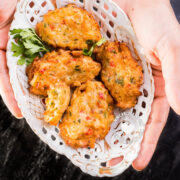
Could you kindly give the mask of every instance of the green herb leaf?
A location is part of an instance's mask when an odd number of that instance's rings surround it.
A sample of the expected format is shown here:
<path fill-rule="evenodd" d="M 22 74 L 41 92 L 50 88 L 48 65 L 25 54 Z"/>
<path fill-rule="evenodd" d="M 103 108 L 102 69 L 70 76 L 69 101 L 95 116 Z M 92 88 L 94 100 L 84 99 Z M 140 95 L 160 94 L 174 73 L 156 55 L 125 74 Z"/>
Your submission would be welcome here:
<path fill-rule="evenodd" d="M 93 45 L 88 52 L 88 56 L 92 56 L 95 46 L 96 45 Z"/>
<path fill-rule="evenodd" d="M 118 53 L 114 50 L 112 50 L 112 53 L 116 54 Z"/>
<path fill-rule="evenodd" d="M 22 32 L 22 29 L 12 29 L 14 30 L 10 30 L 10 34 L 12 35 Z"/>
<path fill-rule="evenodd" d="M 26 65 L 28 65 L 32 63 L 34 59 L 38 56 L 38 54 L 34 54 L 32 57 L 26 58 Z"/>
<path fill-rule="evenodd" d="M 107 112 L 104 112 L 104 118 L 107 118 Z"/>
<path fill-rule="evenodd" d="M 87 49 L 83 49 L 83 55 L 89 56 L 88 55 L 89 50 Z"/>
<path fill-rule="evenodd" d="M 17 57 L 23 54 L 24 50 L 24 48 L 23 44 L 18 43 L 20 44 L 18 45 L 13 42 L 12 41 L 12 45 L 11 49 L 14 53 L 13 56 Z"/>
<path fill-rule="evenodd" d="M 88 56 L 90 56 L 91 57 L 93 53 L 95 47 L 98 46 L 98 47 L 102 45 L 107 41 L 106 38 L 102 38 L 101 40 L 96 43 L 93 44 L 92 42 L 93 42 L 92 40 L 88 40 L 85 42 L 89 45 L 92 43 L 92 47 L 88 50 L 89 49 L 83 49 L 83 55 Z"/>
<path fill-rule="evenodd" d="M 78 65 L 76 65 L 74 69 L 76 71 L 81 72 L 80 66 Z"/>
<path fill-rule="evenodd" d="M 23 56 L 21 56 L 17 63 L 19 65 L 24 65 L 26 61 L 25 57 Z"/>
<path fill-rule="evenodd" d="M 135 81 L 134 77 L 132 77 L 131 76 L 130 81 L 133 85 L 135 82 Z"/>
<path fill-rule="evenodd" d="M 26 29 L 16 29 L 10 30 L 10 34 L 13 35 L 13 40 L 14 38 L 16 43 L 12 42 L 12 45 L 11 49 L 13 52 L 13 56 L 18 57 L 19 57 L 18 64 L 18 65 L 22 65 L 26 63 L 27 65 L 33 62 L 34 58 L 41 55 L 40 53 L 44 54 L 47 52 L 49 52 L 49 48 L 43 44 L 43 43 L 38 35 L 36 34 L 34 29 L 28 28 Z"/>
<path fill-rule="evenodd" d="M 122 85 L 120 86 L 124 86 L 124 78 L 122 77 L 115 80 L 116 83 Z"/>
<path fill-rule="evenodd" d="M 107 41 L 105 37 L 104 36 L 101 40 L 96 43 L 97 46 L 101 46 L 102 45 Z"/>
<path fill-rule="evenodd" d="M 87 40 L 86 43 L 87 45 L 91 45 L 91 47 L 94 43 L 93 40 Z"/>

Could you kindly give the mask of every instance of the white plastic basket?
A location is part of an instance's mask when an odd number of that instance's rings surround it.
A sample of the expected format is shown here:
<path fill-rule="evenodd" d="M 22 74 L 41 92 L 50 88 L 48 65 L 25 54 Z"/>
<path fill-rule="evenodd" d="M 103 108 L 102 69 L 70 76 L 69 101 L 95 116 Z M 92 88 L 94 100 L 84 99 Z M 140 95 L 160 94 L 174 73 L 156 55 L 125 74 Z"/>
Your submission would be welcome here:
<path fill-rule="evenodd" d="M 44 109 L 42 101 L 40 98 L 29 93 L 28 88 L 28 80 L 25 72 L 26 66 L 18 66 L 17 63 L 18 58 L 12 56 L 11 47 L 11 43 L 13 40 L 11 35 L 7 47 L 7 62 L 9 69 L 10 79 L 16 99 L 24 117 L 25 117 L 27 122 L 35 133 L 47 144 L 55 151 L 66 156 L 77 166 L 81 168 L 81 170 L 93 176 L 114 176 L 119 174 L 129 167 L 138 154 L 143 136 L 144 128 L 149 116 L 154 95 L 154 83 L 150 65 L 146 60 L 143 51 L 138 42 L 130 22 L 124 12 L 114 3 L 110 0 L 57 0 L 56 3 L 57 7 L 59 8 L 69 3 L 74 3 L 92 13 L 94 17 L 100 25 L 103 36 L 110 40 L 115 40 L 126 42 L 132 51 L 135 58 L 137 58 L 133 48 L 135 48 L 141 61 L 144 73 L 144 83 L 141 87 L 142 96 L 139 97 L 137 105 L 133 108 L 124 112 L 117 108 L 115 110 L 116 117 L 109 133 L 104 140 L 97 142 L 94 149 L 90 149 L 86 148 L 82 149 L 73 149 L 65 144 L 59 135 L 59 128 L 46 124 L 43 120 L 43 115 Z M 42 20 L 44 14 L 48 12 L 48 10 L 53 10 L 54 7 L 49 0 L 20 0 L 17 6 L 16 12 L 10 29 L 19 28 L 30 28 L 35 27 L 36 23 Z M 122 156 L 122 161 L 114 167 L 106 167 L 106 162 L 111 158 Z"/>

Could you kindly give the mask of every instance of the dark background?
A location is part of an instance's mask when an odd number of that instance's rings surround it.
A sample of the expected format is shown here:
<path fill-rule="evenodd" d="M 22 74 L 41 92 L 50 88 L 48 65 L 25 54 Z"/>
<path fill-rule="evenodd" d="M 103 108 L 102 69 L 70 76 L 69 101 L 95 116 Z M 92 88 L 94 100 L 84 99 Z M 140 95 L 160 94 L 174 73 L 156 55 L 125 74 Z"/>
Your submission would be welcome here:
<path fill-rule="evenodd" d="M 5 106 L 1 98 L 0 99 L 0 180 L 25 180 L 71 180 L 82 180 L 101 179 L 92 177 L 81 172 L 81 170 L 75 166 L 64 156 L 58 154 L 53 151 L 45 144 L 35 135 L 27 124 L 24 119 L 20 120 L 16 120 L 9 112 Z M 180 180 L 180 118 L 171 109 L 166 126 L 161 136 L 155 153 L 150 163 L 146 169 L 140 172 L 137 172 L 131 167 L 125 171 L 122 175 L 112 178 L 101 178 L 104 180 L 110 179 L 117 180 L 161 180 L 159 179 L 168 180 Z M 180 22 L 180 0 L 173 0 L 171 1 L 177 17 Z"/>

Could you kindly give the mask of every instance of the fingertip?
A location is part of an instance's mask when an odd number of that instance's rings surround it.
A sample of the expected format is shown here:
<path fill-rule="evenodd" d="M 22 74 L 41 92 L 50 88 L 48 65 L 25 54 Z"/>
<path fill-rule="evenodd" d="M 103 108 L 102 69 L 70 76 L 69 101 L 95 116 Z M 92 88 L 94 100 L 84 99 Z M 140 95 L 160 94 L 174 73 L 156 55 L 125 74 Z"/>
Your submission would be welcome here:
<path fill-rule="evenodd" d="M 135 169 L 137 171 L 141 171 L 146 167 L 149 162 L 148 162 L 145 160 L 144 162 L 142 154 L 139 154 L 137 158 L 133 161 L 132 165 L 133 169 Z"/>
<path fill-rule="evenodd" d="M 11 112 L 16 119 L 22 119 L 23 117 L 23 116 L 19 108 L 18 107 L 15 111 Z"/>
<path fill-rule="evenodd" d="M 154 143 L 150 144 L 150 143 L 145 142 L 141 144 L 141 147 L 138 157 L 133 161 L 132 166 L 136 171 L 141 171 L 146 168 L 151 160 L 152 157 L 155 150 L 156 144 Z"/>
<path fill-rule="evenodd" d="M 144 168 L 143 169 L 140 165 L 139 167 L 134 161 L 132 164 L 133 169 L 139 172 L 143 170 Z"/>
<path fill-rule="evenodd" d="M 8 109 L 11 113 L 16 119 L 22 119 L 23 117 L 21 111 L 18 106 L 13 94 L 6 94 L 5 92 L 1 92 L 3 101 L 4 101 L 5 106 L 6 105 Z"/>

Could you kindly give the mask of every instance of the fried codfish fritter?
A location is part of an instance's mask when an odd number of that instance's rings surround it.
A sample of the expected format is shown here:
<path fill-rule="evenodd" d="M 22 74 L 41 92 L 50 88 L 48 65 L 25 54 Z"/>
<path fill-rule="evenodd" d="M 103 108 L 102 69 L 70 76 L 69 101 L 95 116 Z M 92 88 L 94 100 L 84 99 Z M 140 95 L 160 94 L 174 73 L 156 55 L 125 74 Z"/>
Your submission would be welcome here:
<path fill-rule="evenodd" d="M 102 64 L 102 68 L 101 77 L 106 86 L 116 101 L 117 102 L 117 106 L 123 109 L 134 107 L 137 102 L 137 98 L 142 94 L 139 90 L 139 89 L 143 82 L 143 75 L 142 68 L 134 58 L 133 58 L 129 49 L 125 43 L 113 42 L 107 42 L 97 50 L 97 58 Z"/>
<path fill-rule="evenodd" d="M 70 87 L 66 85 L 66 83 L 60 81 L 54 84 L 51 84 L 48 90 L 47 89 L 47 94 L 48 96 L 45 101 L 46 105 L 46 110 L 44 114 L 44 118 L 45 122 L 49 123 L 52 125 L 57 125 L 63 114 L 67 108 L 69 104 L 70 98 Z"/>
<path fill-rule="evenodd" d="M 88 82 L 77 88 L 74 93 L 72 97 L 71 104 L 68 108 L 66 113 L 60 125 L 60 134 L 66 143 L 72 147 L 77 148 L 89 147 L 93 148 L 96 140 L 100 139 L 104 139 L 110 129 L 111 124 L 114 120 L 113 107 L 113 100 L 104 86 L 101 82 L 95 81 L 88 81 Z"/>
<path fill-rule="evenodd" d="M 37 24 L 36 29 L 37 33 L 42 39 L 42 40 L 51 45 L 55 47 L 67 48 L 67 47 L 71 49 L 71 50 L 76 49 L 83 49 L 89 47 L 86 43 L 87 40 L 91 40 L 95 42 L 99 41 L 101 38 L 100 28 L 96 21 L 94 19 L 92 15 L 87 12 L 87 11 L 72 4 L 70 4 L 65 7 L 60 8 L 53 11 L 49 11 L 44 17 L 43 21 Z"/>
<path fill-rule="evenodd" d="M 54 51 L 46 54 L 41 58 L 36 58 L 32 64 L 27 67 L 27 73 L 30 86 L 29 91 L 36 95 L 41 95 L 47 97 L 46 102 L 46 110 L 44 116 L 45 121 L 55 126 L 61 118 L 62 114 L 64 113 L 68 106 L 70 98 L 70 86 L 79 86 L 87 81 L 95 78 L 98 74 L 100 70 L 101 66 L 99 63 L 93 61 L 92 58 L 85 56 L 84 57 L 80 51 L 71 51 L 73 52 L 63 50 L 59 50 L 58 52 Z"/>
<path fill-rule="evenodd" d="M 29 81 L 30 87 L 30 92 L 36 95 L 40 95 L 47 96 L 47 90 L 49 89 L 50 85 L 56 83 L 58 79 L 64 82 L 68 85 L 71 86 L 79 86 L 89 80 L 93 80 L 99 73 L 101 66 L 99 63 L 93 61 L 91 57 L 85 56 L 82 55 L 80 51 L 72 51 L 74 52 L 66 51 L 61 49 L 57 52 L 55 51 L 45 54 L 42 58 L 34 60 L 34 61 L 27 69 L 27 73 Z"/>

